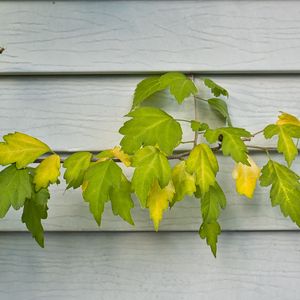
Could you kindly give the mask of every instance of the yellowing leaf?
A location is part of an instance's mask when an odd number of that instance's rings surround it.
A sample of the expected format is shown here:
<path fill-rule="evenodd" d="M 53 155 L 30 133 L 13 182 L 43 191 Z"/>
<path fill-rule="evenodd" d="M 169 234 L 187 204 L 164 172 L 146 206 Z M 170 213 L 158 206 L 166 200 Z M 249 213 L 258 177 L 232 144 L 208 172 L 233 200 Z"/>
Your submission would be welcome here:
<path fill-rule="evenodd" d="M 175 202 L 180 201 L 184 198 L 185 195 L 194 195 L 192 194 L 196 191 L 195 178 L 195 177 L 187 172 L 186 167 L 186 162 L 182 161 L 175 166 L 172 171 L 172 179 L 175 189 L 176 193 L 175 194 L 172 202 L 171 204 L 172 206 Z"/>
<path fill-rule="evenodd" d="M 121 162 L 127 167 L 129 167 L 131 165 L 130 156 L 122 151 L 120 147 L 117 146 L 112 149 L 112 151 L 113 155 L 117 158 L 120 159 Z"/>
<path fill-rule="evenodd" d="M 282 112 L 281 115 L 278 116 L 278 122 L 277 120 L 276 125 L 281 125 L 290 124 L 298 126 L 300 126 L 300 120 L 296 117 L 287 113 Z"/>
<path fill-rule="evenodd" d="M 232 173 L 233 178 L 236 180 L 236 189 L 239 194 L 244 195 L 249 198 L 252 198 L 256 185 L 258 179 L 260 175 L 260 169 L 249 155 L 248 157 L 248 161 L 250 164 L 250 166 L 241 163 L 237 163 Z"/>
<path fill-rule="evenodd" d="M 103 151 L 96 155 L 96 157 L 100 160 L 98 160 L 99 162 L 107 160 L 112 158 L 116 158 L 120 160 L 126 167 L 129 167 L 131 164 L 130 156 L 123 151 L 122 152 L 121 147 L 117 146 L 112 149 L 107 150 Z"/>
<path fill-rule="evenodd" d="M 16 166 L 18 169 L 26 167 L 29 164 L 33 162 L 40 156 L 52 150 L 45 144 L 39 140 L 23 133 L 15 132 L 4 136 L 3 139 L 5 142 L 0 142 L 0 165 L 6 165 L 16 163 Z"/>
<path fill-rule="evenodd" d="M 172 199 L 175 192 L 175 189 L 171 181 L 170 182 L 167 186 L 162 189 L 161 188 L 157 180 L 155 180 L 152 186 L 148 196 L 147 203 L 150 213 L 150 217 L 153 221 L 154 227 L 157 232 L 158 230 L 160 221 L 162 220 L 163 212 L 163 211 L 167 209 L 169 205 L 169 203 Z"/>
<path fill-rule="evenodd" d="M 51 184 L 56 183 L 60 174 L 60 158 L 58 155 L 54 154 L 44 159 L 36 169 L 34 177 L 33 182 L 35 185 L 35 190 L 37 191 L 41 189 L 42 188 L 46 188 Z"/>

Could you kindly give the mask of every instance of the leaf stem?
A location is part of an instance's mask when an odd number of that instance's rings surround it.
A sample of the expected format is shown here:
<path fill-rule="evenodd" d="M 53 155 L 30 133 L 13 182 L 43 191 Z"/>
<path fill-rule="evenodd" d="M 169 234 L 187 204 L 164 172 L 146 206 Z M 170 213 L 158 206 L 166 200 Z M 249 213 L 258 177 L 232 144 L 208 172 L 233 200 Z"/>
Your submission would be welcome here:
<path fill-rule="evenodd" d="M 208 100 L 199 96 L 194 96 L 194 99 L 198 101 L 208 102 Z"/>

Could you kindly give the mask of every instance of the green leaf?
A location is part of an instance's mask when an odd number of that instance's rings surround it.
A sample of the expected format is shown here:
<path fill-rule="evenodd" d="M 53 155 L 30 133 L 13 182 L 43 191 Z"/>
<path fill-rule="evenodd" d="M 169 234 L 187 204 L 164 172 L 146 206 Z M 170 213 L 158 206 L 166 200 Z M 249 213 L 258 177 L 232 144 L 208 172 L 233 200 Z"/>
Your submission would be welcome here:
<path fill-rule="evenodd" d="M 171 93 L 175 98 L 180 105 L 183 102 L 185 98 L 189 97 L 192 94 L 196 94 L 198 90 L 193 81 L 185 76 L 184 74 L 176 72 L 170 72 L 172 73 L 167 73 L 161 76 L 155 76 L 147 78 L 141 81 L 137 86 L 135 90 L 132 109 L 136 108 L 138 106 L 145 100 L 155 93 L 159 91 L 163 90 L 169 87 Z"/>
<path fill-rule="evenodd" d="M 31 197 L 32 191 L 31 180 L 28 169 L 17 169 L 15 165 L 11 165 L 0 172 L 0 218 L 4 217 L 11 206 L 17 210 L 23 206 L 26 199 Z"/>
<path fill-rule="evenodd" d="M 217 249 L 218 234 L 219 236 L 221 233 L 221 228 L 218 222 L 214 221 L 216 222 L 208 223 L 202 223 L 202 224 L 199 230 L 199 234 L 202 239 L 206 239 L 207 245 L 209 245 L 214 256 L 216 257 Z"/>
<path fill-rule="evenodd" d="M 191 174 L 195 174 L 196 178 L 196 184 L 200 187 L 201 192 L 203 196 L 209 189 L 209 187 L 215 183 L 216 174 L 219 169 L 218 163 L 216 158 L 212 151 L 207 144 L 199 144 L 192 150 L 189 156 L 186 161 L 187 171 Z"/>
<path fill-rule="evenodd" d="M 27 229 L 31 232 L 33 237 L 40 246 L 44 248 L 44 230 L 40 220 L 47 218 L 47 209 L 48 211 L 47 203 L 50 196 L 48 189 L 43 188 L 37 192 L 33 192 L 31 198 L 26 200 L 24 206 L 22 217 L 22 222 L 26 224 Z"/>
<path fill-rule="evenodd" d="M 138 106 L 145 100 L 155 93 L 162 90 L 166 88 L 166 86 L 161 85 L 160 78 L 160 76 L 154 76 L 145 79 L 140 82 L 137 86 L 135 90 L 133 101 L 132 109 Z"/>
<path fill-rule="evenodd" d="M 146 207 L 146 203 L 149 192 L 152 186 L 155 179 L 157 180 L 161 188 L 164 188 L 169 182 L 171 178 L 171 169 L 168 160 L 165 155 L 156 148 L 152 146 L 148 146 L 143 148 L 136 152 L 135 156 L 133 158 L 132 165 L 135 169 L 132 179 L 132 186 L 134 190 L 140 201 L 142 207 Z"/>
<path fill-rule="evenodd" d="M 217 84 L 213 81 L 210 79 L 206 79 L 208 78 L 204 79 L 204 83 L 211 91 L 215 97 L 219 97 L 221 95 L 227 97 L 229 96 L 228 91 L 224 88 Z"/>
<path fill-rule="evenodd" d="M 212 99 L 208 99 L 208 103 L 210 106 L 212 108 L 217 111 L 226 119 L 229 126 L 232 126 L 231 120 L 229 114 L 227 104 L 224 100 L 217 98 L 210 98 Z"/>
<path fill-rule="evenodd" d="M 192 120 L 191 123 L 191 127 L 193 131 L 204 131 L 208 129 L 209 128 L 208 124 L 199 122 L 200 121 Z"/>
<path fill-rule="evenodd" d="M 131 197 L 131 185 L 127 178 L 122 174 L 119 188 L 115 188 L 110 190 L 110 197 L 112 205 L 112 210 L 114 214 L 114 215 L 118 215 L 124 220 L 130 224 L 134 226 L 134 222 L 131 215 L 131 210 L 134 206 L 134 204 Z"/>
<path fill-rule="evenodd" d="M 264 134 L 265 138 L 269 139 L 273 137 L 274 135 L 278 135 L 278 138 L 277 149 L 279 153 L 283 153 L 286 161 L 287 161 L 289 167 L 292 163 L 295 158 L 298 154 L 298 151 L 296 146 L 294 142 L 293 143 L 293 138 L 300 138 L 300 127 L 296 125 L 291 124 L 287 124 L 279 125 L 272 124 L 267 126 L 264 130 Z"/>
<path fill-rule="evenodd" d="M 170 92 L 175 98 L 180 105 L 184 100 L 184 99 L 188 97 L 192 94 L 196 94 L 198 91 L 193 81 L 185 76 L 184 74 L 176 72 L 170 72 L 172 73 L 167 73 L 161 76 L 160 81 L 163 87 L 164 86 L 169 86 L 170 90 Z"/>
<path fill-rule="evenodd" d="M 88 168 L 85 174 L 83 183 L 82 187 L 83 191 L 83 197 L 86 202 L 89 202 L 90 210 L 94 217 L 99 227 L 101 223 L 101 219 L 104 209 L 104 205 L 109 199 L 110 194 L 113 189 L 119 189 L 122 173 L 121 169 L 114 161 L 110 160 L 106 160 L 106 161 L 94 163 Z"/>
<path fill-rule="evenodd" d="M 268 160 L 270 161 L 264 166 L 262 170 L 262 174 L 260 178 L 260 182 L 261 186 L 267 186 L 271 185 L 270 195 L 271 201 L 273 206 L 279 205 L 282 212 L 285 217 L 289 216 L 292 220 L 294 222 L 300 227 L 300 185 L 299 181 L 300 177 L 295 173 L 287 167 L 272 160 Z"/>
<path fill-rule="evenodd" d="M 4 136 L 3 139 L 5 142 L 0 142 L 0 165 L 6 165 L 16 163 L 17 168 L 20 169 L 25 167 L 29 164 L 33 162 L 40 156 L 52 150 L 45 144 L 37 139 L 23 133 L 15 132 Z"/>
<path fill-rule="evenodd" d="M 161 150 L 167 154 L 171 154 L 176 146 L 178 146 L 182 138 L 182 130 L 179 123 L 175 121 L 172 117 L 160 109 L 149 107 L 142 107 L 144 108 L 139 108 L 129 113 L 128 116 L 133 118 L 131 120 L 127 121 L 119 131 L 124 137 L 121 142 L 121 146 L 125 152 L 132 154 L 138 150 L 143 145 L 145 146 L 150 145 L 154 146 L 158 145 Z"/>
<path fill-rule="evenodd" d="M 63 166 L 66 170 L 64 174 L 64 178 L 68 184 L 67 189 L 71 188 L 72 187 L 75 189 L 82 185 L 83 181 L 84 175 L 86 171 L 90 165 L 92 154 L 89 152 L 80 152 L 73 154 L 66 159 L 63 165 Z"/>
<path fill-rule="evenodd" d="M 195 177 L 187 172 L 186 167 L 186 161 L 182 161 L 175 165 L 172 171 L 172 179 L 175 189 L 175 194 L 170 205 L 170 206 L 174 206 L 175 202 L 181 201 L 186 195 L 193 195 L 194 192 L 196 192 Z"/>
<path fill-rule="evenodd" d="M 222 151 L 225 156 L 230 155 L 236 162 L 240 162 L 247 165 L 250 165 L 247 158 L 247 148 L 242 139 L 242 137 L 251 137 L 251 134 L 247 131 L 240 128 L 227 127 L 223 128 L 219 128 L 214 130 L 208 129 L 204 135 L 209 143 L 214 143 L 218 141 L 222 142 Z"/>

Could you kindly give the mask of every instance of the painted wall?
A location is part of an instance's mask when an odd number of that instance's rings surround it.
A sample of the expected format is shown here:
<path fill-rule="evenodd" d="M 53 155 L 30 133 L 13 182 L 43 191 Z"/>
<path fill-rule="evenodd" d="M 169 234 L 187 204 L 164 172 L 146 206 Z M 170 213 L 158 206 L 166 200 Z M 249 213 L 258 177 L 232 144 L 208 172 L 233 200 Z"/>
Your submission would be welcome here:
<path fill-rule="evenodd" d="M 120 139 L 117 130 L 124 120 L 122 116 L 129 110 L 135 85 L 148 74 L 169 71 L 183 71 L 195 74 L 196 78 L 209 76 L 228 89 L 230 94 L 229 109 L 233 124 L 255 132 L 268 123 L 274 122 L 279 110 L 300 114 L 300 1 L 237 1 L 233 0 L 207 1 L 82 1 L 0 1 L 0 45 L 6 49 L 0 57 L 0 135 L 17 130 L 42 138 L 56 151 L 95 150 L 113 147 Z M 190 198 L 177 205 L 176 209 L 166 213 L 161 226 L 162 233 L 154 233 L 147 212 L 135 207 L 133 215 L 137 226 L 133 228 L 112 215 L 108 206 L 99 230 L 78 190 L 64 192 L 64 186 L 53 187 L 48 220 L 44 222 L 46 230 L 46 249 L 40 249 L 25 231 L 18 212 L 12 211 L 0 223 L 0 299 L 221 299 L 298 299 L 300 292 L 300 236 L 295 225 L 281 215 L 278 208 L 271 208 L 267 189 L 257 189 L 254 199 L 250 201 L 236 194 L 231 174 L 234 163 L 229 159 L 220 157 L 221 170 L 219 180 L 227 196 L 228 206 L 221 216 L 221 225 L 225 232 L 220 237 L 218 258 L 214 259 L 204 242 L 196 234 L 201 222 L 198 201 Z M 160 107 L 181 118 L 194 118 L 194 103 L 188 100 L 179 110 L 167 93 L 160 93 Z M 200 102 L 197 109 L 200 118 L 214 126 L 222 126 L 222 121 L 212 119 L 213 113 Z M 256 151 L 253 155 L 260 166 L 267 160 L 264 154 Z M 299 158 L 293 169 L 300 172 Z M 274 154 L 274 158 L 281 160 L 279 155 Z M 259 138 L 254 143 L 263 143 Z"/>

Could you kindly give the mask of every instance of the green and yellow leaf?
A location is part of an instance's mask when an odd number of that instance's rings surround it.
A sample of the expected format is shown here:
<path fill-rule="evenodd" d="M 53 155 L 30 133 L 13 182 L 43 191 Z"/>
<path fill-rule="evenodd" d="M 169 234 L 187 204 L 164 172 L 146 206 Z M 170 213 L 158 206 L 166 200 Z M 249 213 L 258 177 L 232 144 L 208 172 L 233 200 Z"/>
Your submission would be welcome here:
<path fill-rule="evenodd" d="M 60 157 L 56 154 L 54 154 L 44 159 L 35 170 L 35 174 L 33 180 L 34 185 L 35 183 L 35 190 L 37 191 L 41 189 L 42 188 L 46 188 L 51 184 L 56 183 L 60 174 Z"/>
<path fill-rule="evenodd" d="M 120 160 L 126 167 L 129 167 L 131 164 L 131 160 L 130 156 L 123 151 L 120 146 L 117 146 L 112 149 L 106 150 L 96 155 L 97 159 L 98 157 L 100 161 L 104 161 L 111 158 L 116 158 Z"/>
<path fill-rule="evenodd" d="M 191 197 L 196 190 L 195 176 L 187 172 L 186 167 L 186 163 L 185 161 L 181 161 L 177 165 L 176 164 L 172 170 L 172 179 L 174 186 L 175 190 L 175 194 L 170 204 L 172 206 L 177 202 L 182 200 L 186 195 L 190 195 Z"/>
<path fill-rule="evenodd" d="M 218 172 L 219 168 L 217 160 L 214 154 L 207 144 L 199 144 L 192 150 L 189 156 L 186 161 L 186 167 L 187 171 L 191 174 L 195 174 L 196 178 L 196 183 L 199 187 L 202 195 L 203 195 L 208 191 L 210 186 L 214 185 L 216 178 L 216 173 Z"/>
<path fill-rule="evenodd" d="M 287 162 L 288 166 L 290 166 L 295 158 L 298 154 L 298 150 L 292 138 L 300 138 L 300 131 L 299 120 L 294 116 L 284 113 L 282 113 L 279 118 L 276 124 L 272 124 L 267 126 L 264 130 L 264 134 L 265 138 L 269 139 L 276 135 L 278 136 L 277 149 L 279 153 L 283 153 L 284 157 Z"/>
<path fill-rule="evenodd" d="M 0 142 L 0 165 L 6 165 L 16 163 L 16 167 L 19 169 L 26 167 L 29 164 L 33 162 L 39 157 L 44 154 L 52 150 L 45 144 L 39 140 L 23 133 L 15 132 L 4 136 L 3 139 L 5 142 Z"/>
<path fill-rule="evenodd" d="M 165 210 L 169 207 L 169 203 L 170 203 L 174 195 L 175 191 L 172 181 L 170 181 L 168 185 L 163 188 L 161 188 L 157 180 L 154 180 L 150 191 L 147 200 L 147 206 L 149 209 L 150 217 L 153 221 L 155 231 L 158 231 L 159 226 L 160 222 L 162 219 L 164 210 Z"/>
<path fill-rule="evenodd" d="M 148 146 L 137 151 L 133 159 L 132 165 L 135 169 L 132 179 L 132 186 L 136 194 L 140 201 L 141 207 L 146 207 L 146 202 L 154 181 L 157 180 L 161 188 L 163 188 L 168 185 L 168 184 L 171 179 L 171 168 L 167 158 L 160 150 L 152 146 Z"/>
<path fill-rule="evenodd" d="M 241 163 L 237 163 L 232 173 L 232 177 L 236 180 L 236 189 L 239 194 L 244 195 L 249 198 L 252 198 L 255 190 L 257 181 L 260 176 L 260 169 L 254 161 L 249 155 L 248 157 L 248 161 L 250 164 L 250 166 Z"/>
<path fill-rule="evenodd" d="M 121 127 L 119 131 L 124 137 L 121 141 L 122 149 L 127 153 L 132 154 L 138 150 L 142 145 L 147 146 L 149 145 L 154 146 L 158 145 L 161 150 L 167 154 L 171 154 L 176 146 L 178 146 L 182 138 L 182 130 L 180 124 L 165 112 L 157 108 L 149 107 L 142 107 L 131 112 L 126 116 L 132 117 L 132 119 L 126 122 L 123 127 Z"/>

